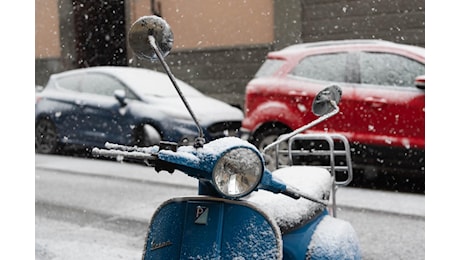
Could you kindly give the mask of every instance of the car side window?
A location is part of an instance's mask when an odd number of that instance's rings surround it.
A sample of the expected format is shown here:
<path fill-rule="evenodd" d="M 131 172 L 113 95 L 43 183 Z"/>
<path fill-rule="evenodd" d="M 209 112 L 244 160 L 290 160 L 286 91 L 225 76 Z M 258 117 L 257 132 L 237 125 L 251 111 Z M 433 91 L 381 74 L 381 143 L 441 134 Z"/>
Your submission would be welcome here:
<path fill-rule="evenodd" d="M 111 76 L 99 73 L 89 73 L 85 75 L 81 86 L 82 92 L 87 93 L 108 96 L 113 96 L 115 91 L 120 89 L 125 91 L 127 98 L 135 98 L 134 94 L 130 91 L 119 81 Z"/>
<path fill-rule="evenodd" d="M 71 76 L 67 76 L 63 77 L 59 77 L 56 81 L 56 86 L 61 89 L 78 92 L 80 92 L 80 81 L 78 78 Z"/>
<path fill-rule="evenodd" d="M 255 78 L 256 78 L 273 75 L 285 62 L 282 60 L 271 59 L 267 59 L 262 65 L 257 72 L 256 71 Z"/>
<path fill-rule="evenodd" d="M 414 81 L 417 76 L 425 75 L 425 68 L 423 64 L 411 59 L 399 55 L 387 53 L 367 52 L 361 52 L 359 55 L 360 72 L 362 85 L 363 84 L 408 87 L 414 87 Z"/>
<path fill-rule="evenodd" d="M 341 82 L 347 82 L 347 71 L 346 67 L 347 57 L 347 53 L 334 53 L 330 54 L 325 54 L 309 56 L 300 61 L 298 65 L 289 73 L 295 76 L 312 79 L 324 81 Z"/>

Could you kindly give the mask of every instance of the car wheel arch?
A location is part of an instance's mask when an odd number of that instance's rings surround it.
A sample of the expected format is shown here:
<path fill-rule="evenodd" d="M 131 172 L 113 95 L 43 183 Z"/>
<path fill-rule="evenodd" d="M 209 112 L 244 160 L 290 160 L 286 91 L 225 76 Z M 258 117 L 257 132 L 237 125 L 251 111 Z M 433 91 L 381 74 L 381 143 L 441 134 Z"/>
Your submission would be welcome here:
<path fill-rule="evenodd" d="M 39 153 L 49 154 L 53 154 L 57 153 L 61 150 L 61 146 L 59 134 L 57 130 L 55 122 L 51 118 L 51 116 L 43 115 L 36 118 L 35 125 L 35 151 Z"/>
<path fill-rule="evenodd" d="M 156 123 L 149 121 L 142 121 L 137 124 L 133 129 L 133 145 L 142 146 L 149 146 L 157 144 L 161 141 L 163 136 L 163 132 L 160 127 L 158 127 Z M 150 138 L 147 137 L 150 136 Z"/>
<path fill-rule="evenodd" d="M 254 145 L 255 145 L 258 150 L 261 151 L 268 145 L 277 139 L 281 135 L 292 131 L 288 126 L 280 122 L 267 122 L 259 127 L 254 133 L 251 137 L 249 141 Z M 273 170 L 277 169 L 276 164 L 275 156 L 272 149 L 264 154 L 265 165 L 268 169 Z M 279 158 L 285 165 L 286 163 L 287 157 L 283 158 Z"/>
<path fill-rule="evenodd" d="M 249 139 L 250 142 L 252 143 L 256 143 L 256 139 L 258 135 L 259 136 L 264 133 L 272 130 L 273 129 L 278 129 L 284 132 L 291 132 L 292 130 L 289 126 L 281 122 L 277 121 L 272 121 L 270 122 L 265 122 L 256 128 L 251 135 Z"/>
<path fill-rule="evenodd" d="M 284 103 L 275 101 L 271 101 L 260 105 L 253 111 L 247 116 L 252 119 L 253 125 L 261 124 L 270 124 L 274 122 L 279 122 L 287 126 L 292 129 L 294 125 L 303 125 L 302 120 L 305 116 L 305 113 L 311 112 L 307 110 L 302 111 L 295 109 L 290 109 L 289 106 Z"/>

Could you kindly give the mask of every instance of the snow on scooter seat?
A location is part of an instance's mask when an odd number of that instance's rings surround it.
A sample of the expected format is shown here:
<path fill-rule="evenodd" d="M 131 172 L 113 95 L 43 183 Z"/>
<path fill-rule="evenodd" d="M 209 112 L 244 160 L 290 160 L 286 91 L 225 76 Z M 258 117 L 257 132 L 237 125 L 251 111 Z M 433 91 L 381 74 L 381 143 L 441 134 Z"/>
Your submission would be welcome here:
<path fill-rule="evenodd" d="M 290 229 L 314 216 L 320 210 L 325 207 L 318 203 L 305 199 L 301 198 L 297 200 L 281 194 L 275 194 L 271 192 L 263 190 L 258 190 L 247 197 L 247 201 L 251 202 L 255 204 L 268 214 L 273 217 L 282 230 Z M 320 167 L 306 166 L 293 166 L 279 169 L 272 172 L 273 176 L 283 181 L 288 185 L 296 188 L 306 194 L 317 199 L 328 199 L 332 185 L 332 175 L 325 169 Z"/>

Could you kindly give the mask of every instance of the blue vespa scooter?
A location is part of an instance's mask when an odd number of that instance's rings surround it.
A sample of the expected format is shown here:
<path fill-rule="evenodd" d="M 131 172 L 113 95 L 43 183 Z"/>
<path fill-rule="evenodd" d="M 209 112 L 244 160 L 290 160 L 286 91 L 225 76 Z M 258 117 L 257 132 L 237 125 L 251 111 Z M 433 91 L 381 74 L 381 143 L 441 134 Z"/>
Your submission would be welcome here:
<path fill-rule="evenodd" d="M 199 180 L 198 195 L 170 199 L 159 206 L 151 219 L 144 246 L 143 259 L 347 259 L 361 259 L 360 250 L 356 233 L 349 223 L 334 217 L 331 211 L 335 212 L 335 192 L 337 185 L 334 172 L 342 166 L 333 167 L 335 160 L 331 160 L 332 168 L 292 165 L 281 165 L 273 172 L 265 167 L 264 153 L 274 148 L 277 156 L 283 153 L 280 145 L 300 137 L 303 141 L 310 137 L 302 132 L 336 114 L 339 110 L 337 104 L 340 100 L 341 90 L 336 86 L 331 86 L 318 93 L 313 103 L 313 111 L 320 116 L 317 120 L 287 135 L 283 136 L 265 149 L 263 153 L 247 141 L 234 137 L 224 137 L 208 143 L 203 139 L 203 132 L 164 59 L 172 48 L 173 34 L 165 20 L 156 16 L 145 16 L 137 20 L 132 26 L 129 33 L 129 43 L 136 55 L 140 58 L 160 61 L 197 126 L 197 138 L 192 146 L 178 146 L 174 143 L 162 143 L 158 146 L 146 147 L 133 147 L 107 143 L 105 149 L 93 148 L 93 154 L 100 156 L 126 158 L 139 161 L 155 168 L 156 171 L 181 172 Z M 288 148 L 283 156 L 290 158 L 301 155 L 302 150 L 296 150 Z M 326 134 L 325 139 L 332 145 L 336 140 Z M 347 184 L 352 179 L 348 178 L 341 184 Z"/>

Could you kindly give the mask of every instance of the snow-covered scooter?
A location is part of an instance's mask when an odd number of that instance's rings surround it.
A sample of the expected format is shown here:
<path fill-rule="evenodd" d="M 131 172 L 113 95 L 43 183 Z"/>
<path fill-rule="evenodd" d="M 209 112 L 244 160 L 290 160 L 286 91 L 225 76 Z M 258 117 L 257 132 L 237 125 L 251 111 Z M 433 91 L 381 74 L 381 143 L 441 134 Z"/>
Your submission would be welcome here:
<path fill-rule="evenodd" d="M 349 259 L 360 259 L 361 255 L 356 233 L 349 223 L 335 217 L 335 193 L 338 183 L 335 178 L 335 171 L 341 169 L 339 165 L 335 166 L 335 159 L 331 159 L 329 167 L 290 165 L 279 165 L 279 169 L 271 171 L 265 167 L 264 154 L 247 141 L 234 137 L 225 137 L 206 143 L 203 137 L 203 132 L 186 100 L 179 89 L 169 68 L 163 59 L 172 48 L 173 35 L 165 20 L 156 16 L 145 16 L 135 21 L 129 32 L 129 43 L 137 57 L 154 61 L 159 60 L 197 125 L 197 138 L 192 146 L 178 146 L 174 143 L 162 143 L 158 146 L 146 147 L 133 147 L 107 143 L 105 149 L 93 148 L 94 155 L 110 157 L 122 157 L 140 161 L 158 171 L 181 172 L 199 180 L 198 195 L 170 199 L 159 206 L 151 219 L 144 246 L 143 259 Z M 313 103 L 312 110 L 320 116 L 317 120 L 289 134 L 283 136 L 265 148 L 264 152 L 274 148 L 276 156 L 286 156 L 290 158 L 314 151 L 296 150 L 290 145 L 282 152 L 280 144 L 293 144 L 292 140 L 323 139 L 333 146 L 342 136 L 302 134 L 305 130 L 327 119 L 339 111 L 337 104 L 342 96 L 338 86 L 331 86 L 318 93 Z M 335 149 L 325 150 L 321 154 L 336 155 Z M 345 139 L 345 156 L 349 162 L 348 144 Z M 350 176 L 341 184 L 348 184 L 351 179 L 351 169 L 347 168 Z"/>

